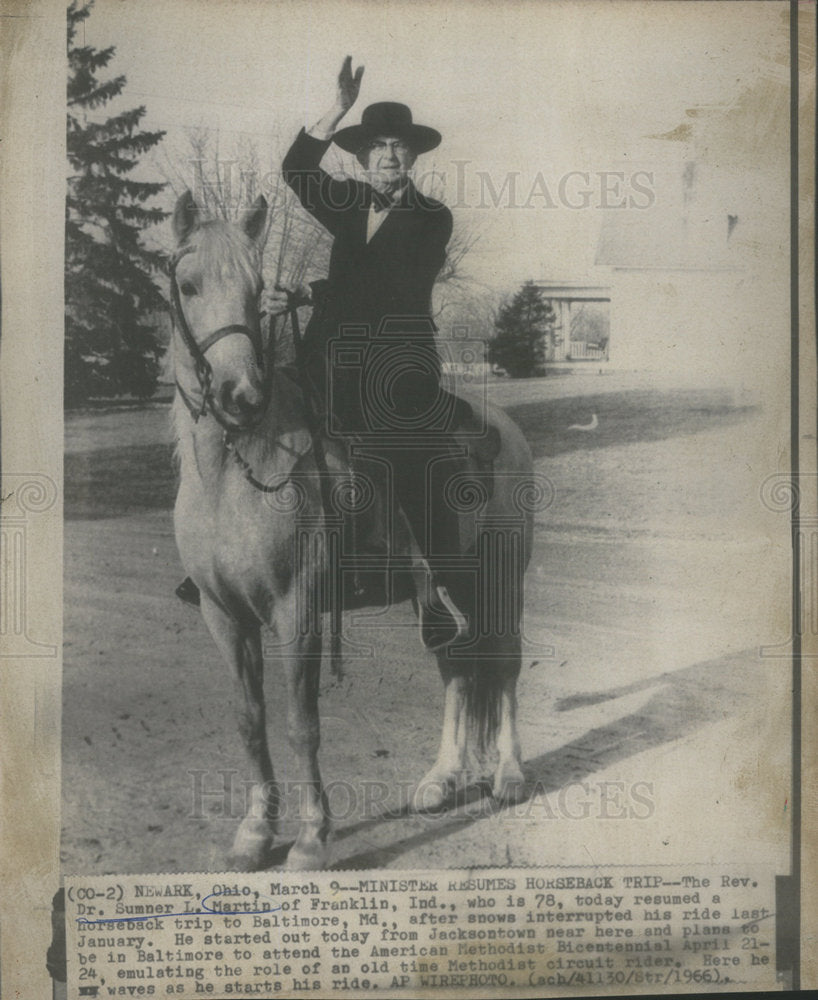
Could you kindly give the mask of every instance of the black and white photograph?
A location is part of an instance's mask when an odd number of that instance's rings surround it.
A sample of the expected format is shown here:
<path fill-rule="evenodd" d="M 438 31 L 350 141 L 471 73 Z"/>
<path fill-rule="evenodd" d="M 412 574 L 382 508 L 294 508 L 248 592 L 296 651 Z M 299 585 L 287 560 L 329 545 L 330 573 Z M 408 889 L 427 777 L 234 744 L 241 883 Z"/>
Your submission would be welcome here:
<path fill-rule="evenodd" d="M 613 995 L 801 988 L 814 970 L 799 949 L 807 843 L 802 845 L 801 684 L 815 656 L 815 372 L 813 258 L 815 4 L 776 2 L 288 2 L 189 0 L 8 1 L 3 232 L 3 686 L 14 706 L 7 799 L 12 928 L 25 907 L 34 993 L 59 996 L 338 995 Z M 394 911 L 393 922 L 334 910 L 352 908 Z M 7 985 L 22 972 L 6 958 Z"/>

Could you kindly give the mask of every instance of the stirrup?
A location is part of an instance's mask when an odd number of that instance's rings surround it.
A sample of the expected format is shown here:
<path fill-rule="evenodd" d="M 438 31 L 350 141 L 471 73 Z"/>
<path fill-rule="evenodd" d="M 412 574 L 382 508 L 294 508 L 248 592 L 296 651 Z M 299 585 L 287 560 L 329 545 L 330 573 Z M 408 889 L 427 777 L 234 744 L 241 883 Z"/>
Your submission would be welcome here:
<path fill-rule="evenodd" d="M 467 635 L 468 623 L 466 618 L 455 604 L 444 584 L 435 585 L 431 603 L 421 603 L 419 613 L 419 625 L 421 642 L 425 649 L 434 652 Z"/>

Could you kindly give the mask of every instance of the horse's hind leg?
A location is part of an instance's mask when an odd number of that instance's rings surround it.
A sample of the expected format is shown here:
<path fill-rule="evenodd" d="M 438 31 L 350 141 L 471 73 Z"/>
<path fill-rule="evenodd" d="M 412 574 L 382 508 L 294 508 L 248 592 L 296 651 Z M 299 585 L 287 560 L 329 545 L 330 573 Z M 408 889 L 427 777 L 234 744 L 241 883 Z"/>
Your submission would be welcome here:
<path fill-rule="evenodd" d="M 411 807 L 417 811 L 433 811 L 441 808 L 450 799 L 465 766 L 466 744 L 465 688 L 466 680 L 461 671 L 456 673 L 446 663 L 445 654 L 440 654 L 437 659 L 444 684 L 444 714 L 440 745 L 435 763 L 414 789 Z"/>
<path fill-rule="evenodd" d="M 240 624 L 202 594 L 202 614 L 217 645 L 233 671 L 238 726 L 249 764 L 249 782 L 243 786 L 249 789 L 249 799 L 245 815 L 235 836 L 229 858 L 231 869 L 251 871 L 266 867 L 275 835 L 278 815 L 279 797 L 267 741 L 263 681 L 263 661 L 259 626 L 255 624 Z"/>
<path fill-rule="evenodd" d="M 501 658 L 495 666 L 500 670 L 499 717 L 496 739 L 496 746 L 498 754 L 498 763 L 493 782 L 493 795 L 499 802 L 512 803 L 522 801 L 526 795 L 525 781 L 521 764 L 521 752 L 517 726 L 517 701 L 516 690 L 520 667 L 519 639 L 507 640 L 510 644 L 508 655 Z"/>

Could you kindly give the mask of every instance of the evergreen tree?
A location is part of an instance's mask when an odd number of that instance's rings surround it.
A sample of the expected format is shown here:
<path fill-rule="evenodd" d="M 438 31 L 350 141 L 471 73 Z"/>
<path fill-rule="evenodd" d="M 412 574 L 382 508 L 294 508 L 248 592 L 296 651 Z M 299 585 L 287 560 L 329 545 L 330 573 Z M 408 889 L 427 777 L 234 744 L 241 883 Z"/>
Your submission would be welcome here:
<path fill-rule="evenodd" d="M 146 249 L 140 241 L 140 232 L 165 218 L 166 213 L 145 203 L 167 185 L 129 177 L 143 155 L 161 140 L 164 133 L 138 130 L 146 108 L 140 107 L 103 119 L 90 114 L 121 94 L 127 79 L 122 75 L 101 82 L 96 75 L 107 66 L 115 52 L 113 46 L 101 50 L 77 44 L 76 31 L 88 17 L 93 1 L 81 5 L 75 0 L 68 7 L 67 155 L 69 164 L 66 203 L 65 308 L 65 398 L 68 404 L 80 402 L 91 396 L 111 396 L 126 393 L 146 398 L 155 392 L 162 350 L 152 318 L 167 305 L 153 278 L 163 262 L 159 252 Z"/>
<path fill-rule="evenodd" d="M 545 374 L 545 359 L 546 343 L 553 338 L 555 314 L 550 302 L 544 299 L 542 291 L 534 285 L 533 281 L 527 281 L 508 303 L 501 307 L 495 322 L 495 336 L 488 342 L 487 349 L 488 362 L 504 368 L 511 377 L 522 377 Z"/>

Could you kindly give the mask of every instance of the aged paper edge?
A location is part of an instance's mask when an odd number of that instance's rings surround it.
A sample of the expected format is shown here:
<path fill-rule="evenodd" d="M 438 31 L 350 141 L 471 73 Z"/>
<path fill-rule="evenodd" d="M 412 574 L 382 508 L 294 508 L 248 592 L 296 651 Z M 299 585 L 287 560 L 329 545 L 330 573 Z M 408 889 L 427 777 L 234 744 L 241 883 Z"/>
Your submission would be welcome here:
<path fill-rule="evenodd" d="M 3 87 L 2 246 L 3 310 L 2 350 L 3 468 L 17 474 L 45 472 L 58 485 L 62 477 L 61 283 L 52 276 L 61 273 L 64 178 L 64 8 L 53 0 L 4 0 L 2 7 Z M 50 983 L 44 968 L 44 946 L 50 935 L 50 901 L 59 880 L 60 650 L 53 657 L 7 662 L 1 670 L 4 701 L 16 710 L 6 715 L 4 728 L 2 976 L 9 995 L 46 995 Z M 799 106 L 794 96 L 793 123 L 798 128 L 797 178 L 798 211 L 792 231 L 798 236 L 797 281 L 793 286 L 793 342 L 798 347 L 799 395 L 793 413 L 793 435 L 798 447 L 802 516 L 813 516 L 816 509 L 814 246 L 814 105 Z M 818 984 L 818 912 L 812 891 L 818 846 L 814 829 L 817 811 L 815 734 L 807 727 L 818 707 L 815 635 L 801 635 L 800 694 L 795 703 L 802 720 L 800 755 L 802 989 Z M 62 610 L 62 557 L 61 498 L 37 523 L 28 547 L 29 607 L 32 634 L 59 647 Z M 799 24 L 792 48 L 803 64 L 814 64 L 815 5 L 792 3 Z M 802 564 L 800 584 L 805 594 L 816 594 L 815 566 Z"/>

